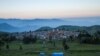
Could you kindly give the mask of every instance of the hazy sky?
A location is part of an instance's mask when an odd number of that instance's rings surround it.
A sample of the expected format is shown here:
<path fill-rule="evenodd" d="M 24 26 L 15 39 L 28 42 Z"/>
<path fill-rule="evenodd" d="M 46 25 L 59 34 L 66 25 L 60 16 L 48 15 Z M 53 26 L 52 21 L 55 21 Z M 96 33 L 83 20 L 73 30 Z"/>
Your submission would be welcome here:
<path fill-rule="evenodd" d="M 81 17 L 88 16 L 100 16 L 100 0 L 0 0 L 0 17 L 3 18 L 57 18 L 61 17 L 59 18 L 63 17 L 61 18 L 65 17 L 63 18 L 68 17 L 79 17 L 83 16 Z"/>

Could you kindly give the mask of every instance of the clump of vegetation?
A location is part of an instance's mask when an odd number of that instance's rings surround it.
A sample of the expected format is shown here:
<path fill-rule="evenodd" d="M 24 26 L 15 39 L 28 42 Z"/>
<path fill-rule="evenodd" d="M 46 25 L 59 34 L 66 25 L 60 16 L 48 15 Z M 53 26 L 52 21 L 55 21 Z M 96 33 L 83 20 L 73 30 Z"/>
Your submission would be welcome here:
<path fill-rule="evenodd" d="M 91 36 L 88 32 L 84 31 L 86 32 L 82 32 L 77 36 L 79 37 L 77 37 L 80 43 L 84 43 L 93 44 L 100 44 L 100 32 L 98 31 L 96 32 L 92 35 Z"/>
<path fill-rule="evenodd" d="M 8 50 L 10 49 L 9 44 L 6 45 L 6 46 L 7 51 Z"/>
<path fill-rule="evenodd" d="M 5 44 L 4 43 L 0 38 L 0 49 L 1 51 L 1 47 Z"/>
<path fill-rule="evenodd" d="M 62 43 L 64 50 L 68 50 L 69 48 L 69 47 L 66 42 L 66 39 L 64 39 L 63 38 Z"/>
<path fill-rule="evenodd" d="M 19 50 L 23 50 L 23 49 L 22 45 L 19 45 Z"/>
<path fill-rule="evenodd" d="M 36 43 L 37 39 L 37 37 L 36 36 L 32 37 L 34 36 L 24 36 L 23 41 L 24 44 L 35 43 Z"/>

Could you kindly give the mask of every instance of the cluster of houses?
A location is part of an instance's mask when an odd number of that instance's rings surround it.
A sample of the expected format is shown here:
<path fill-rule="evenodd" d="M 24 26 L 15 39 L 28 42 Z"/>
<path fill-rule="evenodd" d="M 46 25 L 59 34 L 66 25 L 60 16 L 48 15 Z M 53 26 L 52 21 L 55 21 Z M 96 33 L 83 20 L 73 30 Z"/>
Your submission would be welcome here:
<path fill-rule="evenodd" d="M 54 30 L 46 31 L 39 31 L 37 32 L 33 31 L 25 32 L 17 33 L 13 33 L 14 36 L 16 36 L 16 38 L 23 39 L 24 36 L 30 36 L 31 34 L 31 37 L 37 36 L 39 40 L 40 39 L 44 39 L 44 38 L 48 40 L 49 39 L 58 39 L 59 40 L 63 38 L 69 38 L 71 36 L 75 37 L 74 38 L 78 36 L 79 34 L 79 32 L 71 31 L 66 31 L 55 29 Z"/>

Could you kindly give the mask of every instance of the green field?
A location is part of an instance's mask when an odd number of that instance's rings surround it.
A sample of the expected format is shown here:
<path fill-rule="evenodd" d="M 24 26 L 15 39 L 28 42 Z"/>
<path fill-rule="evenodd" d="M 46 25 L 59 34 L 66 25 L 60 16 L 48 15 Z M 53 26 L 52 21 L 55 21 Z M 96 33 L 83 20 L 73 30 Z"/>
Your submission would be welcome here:
<path fill-rule="evenodd" d="M 100 56 L 100 45 L 85 44 L 73 43 L 68 43 L 68 45 L 70 48 L 66 51 L 64 51 L 61 44 L 59 43 L 56 44 L 56 48 L 52 47 L 53 46 L 49 44 L 48 43 L 46 48 L 41 47 L 41 44 L 40 43 L 30 44 L 22 44 L 23 50 L 19 50 L 19 43 L 16 42 L 10 43 L 10 48 L 11 49 L 7 50 L 4 45 L 0 51 L 0 56 L 39 56 L 40 51 L 41 52 L 45 52 L 46 54 L 46 56 L 51 56 L 51 53 L 56 52 L 64 52 L 64 56 Z"/>

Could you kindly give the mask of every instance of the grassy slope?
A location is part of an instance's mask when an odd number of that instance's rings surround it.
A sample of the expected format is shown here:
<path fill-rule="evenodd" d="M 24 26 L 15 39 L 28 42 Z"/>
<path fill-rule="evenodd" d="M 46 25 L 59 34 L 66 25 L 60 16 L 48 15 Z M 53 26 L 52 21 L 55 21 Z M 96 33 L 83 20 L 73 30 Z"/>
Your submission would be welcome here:
<path fill-rule="evenodd" d="M 50 48 L 53 47 L 49 44 L 48 43 L 48 48 L 42 48 L 40 43 L 32 44 L 22 44 L 23 48 L 23 50 L 19 50 L 19 43 L 11 43 L 10 46 L 10 50 L 6 50 L 4 45 L 4 48 L 3 46 L 2 50 L 0 50 L 0 56 L 39 56 L 39 52 L 44 51 L 45 52 L 47 56 L 49 56 L 51 53 L 56 51 L 57 52 L 64 52 L 64 55 L 67 56 L 100 56 L 100 45 L 85 44 L 72 43 L 68 43 L 68 44 L 70 48 L 69 50 L 65 51 L 62 50 L 62 47 L 60 43 L 57 43 L 57 47 L 55 48 Z"/>

